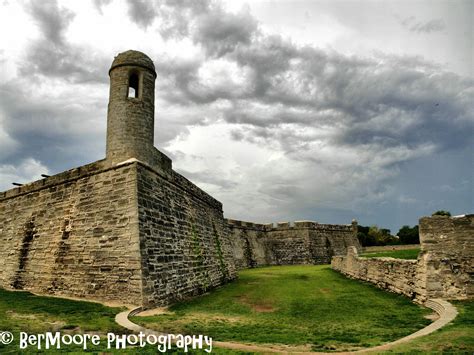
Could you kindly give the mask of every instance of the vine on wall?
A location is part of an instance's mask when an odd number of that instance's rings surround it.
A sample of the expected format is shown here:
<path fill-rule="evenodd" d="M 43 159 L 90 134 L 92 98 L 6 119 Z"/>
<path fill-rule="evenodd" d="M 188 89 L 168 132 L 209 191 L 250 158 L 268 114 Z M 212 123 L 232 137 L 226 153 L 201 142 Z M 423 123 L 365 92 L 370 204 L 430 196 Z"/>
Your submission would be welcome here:
<path fill-rule="evenodd" d="M 219 265 L 223 280 L 228 279 L 229 274 L 228 273 L 228 269 L 224 261 L 224 259 L 220 240 L 214 221 L 212 224 L 213 228 L 214 238 L 216 249 L 217 256 L 219 261 Z"/>
<path fill-rule="evenodd" d="M 243 235 L 244 243 L 244 248 L 243 253 L 244 251 L 244 256 L 248 268 L 253 268 L 257 266 L 257 262 L 254 258 L 251 245 L 249 240 L 247 236 L 247 232 L 245 230 L 244 232 L 244 237 Z"/>
<path fill-rule="evenodd" d="M 211 285 L 211 282 L 208 270 L 205 267 L 205 260 L 204 253 L 201 246 L 194 222 L 191 222 L 191 230 L 193 246 L 193 251 L 198 263 L 200 271 L 201 288 L 205 291 L 209 289 Z"/>

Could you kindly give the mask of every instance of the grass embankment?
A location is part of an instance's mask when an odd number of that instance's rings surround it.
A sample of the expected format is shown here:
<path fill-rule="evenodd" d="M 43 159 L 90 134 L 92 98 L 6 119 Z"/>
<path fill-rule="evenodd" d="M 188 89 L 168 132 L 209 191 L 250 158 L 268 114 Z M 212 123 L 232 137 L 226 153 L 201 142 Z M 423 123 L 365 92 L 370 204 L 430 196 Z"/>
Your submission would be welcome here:
<path fill-rule="evenodd" d="M 387 251 L 373 252 L 363 253 L 359 256 L 364 257 L 370 258 L 379 257 L 390 257 L 400 259 L 417 259 L 418 255 L 420 251 L 420 248 L 413 248 L 415 249 L 395 250 Z"/>
<path fill-rule="evenodd" d="M 28 292 L 16 291 L 7 291 L 0 288 L 0 325 L 2 330 L 31 332 L 52 331 L 66 331 L 75 330 L 79 332 L 86 331 L 105 332 L 123 330 L 114 320 L 115 315 L 120 312 L 123 308 L 111 308 L 98 303 L 71 300 L 61 298 L 37 296 Z"/>
<path fill-rule="evenodd" d="M 287 266 L 262 268 L 241 271 L 239 280 L 191 301 L 179 303 L 171 307 L 168 314 L 146 317 L 134 317 L 133 321 L 154 329 L 175 333 L 202 334 L 212 336 L 214 340 L 253 343 L 300 345 L 306 346 L 307 350 L 346 350 L 372 346 L 397 339 L 409 334 L 427 325 L 430 321 L 423 317 L 431 312 L 412 303 L 407 298 L 382 291 L 370 285 L 349 279 L 335 272 L 327 265 L 320 266 Z"/>

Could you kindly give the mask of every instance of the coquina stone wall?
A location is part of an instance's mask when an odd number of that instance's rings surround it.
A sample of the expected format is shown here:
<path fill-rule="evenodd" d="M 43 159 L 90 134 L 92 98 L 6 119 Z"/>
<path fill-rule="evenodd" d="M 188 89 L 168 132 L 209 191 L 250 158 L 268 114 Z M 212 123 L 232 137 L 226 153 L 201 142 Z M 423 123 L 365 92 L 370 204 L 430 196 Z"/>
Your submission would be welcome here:
<path fill-rule="evenodd" d="M 0 288 L 26 290 L 37 293 L 69 296 L 139 305 L 164 305 L 189 296 L 196 295 L 235 278 L 235 268 L 221 204 L 180 175 L 171 170 L 158 171 L 136 160 L 130 160 L 118 165 L 110 165 L 108 161 L 101 161 L 4 192 L 0 196 L 0 258 L 2 265 L 0 272 Z"/>
<path fill-rule="evenodd" d="M 378 258 L 367 258 L 359 257 L 357 251 L 353 248 L 349 248 L 346 256 L 333 256 L 331 264 L 332 268 L 352 278 L 370 282 L 381 288 L 397 293 L 403 294 L 411 298 L 415 298 L 416 294 L 415 289 L 418 264 L 418 260 L 407 260 L 382 257 Z"/>
<path fill-rule="evenodd" d="M 422 282 L 425 286 L 427 295 L 432 298 L 439 297 L 453 299 L 474 298 L 474 214 L 456 217 L 437 216 L 421 218 L 419 222 L 421 248 L 420 261 L 421 265 L 420 272 L 422 276 Z"/>
<path fill-rule="evenodd" d="M 6 289 L 28 290 L 41 294 L 63 295 L 93 299 L 120 301 L 124 303 L 142 304 L 142 281 L 140 247 L 138 236 L 138 222 L 136 188 L 136 169 L 131 164 L 108 168 L 103 160 L 95 163 L 65 172 L 0 194 L 0 286 Z"/>
<path fill-rule="evenodd" d="M 357 226 L 356 222 L 350 225 L 339 225 L 321 224 L 309 221 L 303 221 L 291 223 L 287 222 L 276 224 L 258 224 L 228 219 L 227 221 L 231 241 L 233 245 L 233 253 L 236 267 L 240 269 L 268 265 L 315 264 L 329 264 L 333 255 L 345 254 L 349 246 L 353 246 L 357 249 L 361 249 L 356 236 Z"/>
<path fill-rule="evenodd" d="M 138 193 L 140 240 L 141 245 L 145 304 L 155 304 L 164 305 L 186 297 L 199 294 L 236 278 L 236 273 L 231 246 L 223 216 L 222 204 L 198 188 L 173 170 L 164 175 L 144 165 L 138 165 Z"/>
<path fill-rule="evenodd" d="M 356 249 L 350 248 L 346 256 L 334 256 L 331 263 L 332 268 L 350 277 L 370 282 L 381 288 L 402 294 L 422 302 L 430 298 L 463 299 L 474 299 L 473 281 L 474 271 L 474 214 L 454 217 L 437 216 L 420 218 L 419 225 L 421 250 L 417 260 L 406 260 L 390 258 L 368 258 L 358 257 Z"/>

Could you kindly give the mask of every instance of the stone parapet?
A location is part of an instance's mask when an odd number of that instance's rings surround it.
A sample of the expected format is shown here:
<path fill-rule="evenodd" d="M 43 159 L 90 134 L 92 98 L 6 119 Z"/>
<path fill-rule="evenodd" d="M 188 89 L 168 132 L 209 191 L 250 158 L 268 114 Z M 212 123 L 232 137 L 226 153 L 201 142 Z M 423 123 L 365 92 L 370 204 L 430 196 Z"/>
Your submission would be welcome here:
<path fill-rule="evenodd" d="M 101 160 L 80 167 L 68 170 L 46 178 L 28 183 L 23 185 L 0 193 L 0 201 L 3 200 L 34 192 L 68 182 L 71 182 L 81 178 L 99 173 L 105 169 L 114 169 L 114 167 L 108 165 L 105 160 Z"/>
<path fill-rule="evenodd" d="M 416 284 L 417 260 L 408 260 L 389 258 L 367 258 L 359 257 L 356 248 L 350 246 L 346 256 L 333 256 L 331 264 L 333 269 L 340 272 L 349 277 L 373 283 L 377 287 L 397 293 L 403 294 L 408 297 L 412 298 L 416 298 Z"/>
<path fill-rule="evenodd" d="M 430 298 L 457 299 L 474 299 L 474 214 L 451 217 L 443 216 L 424 217 L 420 219 L 419 224 L 421 251 L 417 260 L 407 260 L 388 258 L 363 258 L 358 256 L 356 250 L 351 247 L 345 256 L 333 256 L 331 264 L 332 268 L 350 277 L 370 282 L 384 289 L 403 294 L 422 302 Z"/>
<path fill-rule="evenodd" d="M 360 249 L 356 234 L 356 222 L 346 225 L 321 224 L 313 221 L 305 221 L 285 222 L 261 224 L 230 219 L 226 220 L 229 231 L 230 239 L 233 244 L 234 259 L 238 268 L 244 268 L 269 265 L 314 264 L 329 264 L 333 255 L 345 254 L 348 246 L 353 246 Z"/>

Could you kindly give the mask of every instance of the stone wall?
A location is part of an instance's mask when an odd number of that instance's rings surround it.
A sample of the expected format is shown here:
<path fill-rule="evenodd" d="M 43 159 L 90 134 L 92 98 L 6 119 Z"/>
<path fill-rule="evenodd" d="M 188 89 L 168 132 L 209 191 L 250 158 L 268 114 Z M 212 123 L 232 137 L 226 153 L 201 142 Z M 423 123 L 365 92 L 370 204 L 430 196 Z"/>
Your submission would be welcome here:
<path fill-rule="evenodd" d="M 286 222 L 275 225 L 271 224 L 258 224 L 228 219 L 227 222 L 233 249 L 234 260 L 238 269 L 268 265 L 315 264 L 329 264 L 333 255 L 345 254 L 348 246 L 354 246 L 358 249 L 361 249 L 356 236 L 357 224 L 347 225 L 340 225 L 320 224 L 315 222 L 305 221 L 290 223 Z"/>
<path fill-rule="evenodd" d="M 27 290 L 41 294 L 53 294 L 141 305 L 164 304 L 206 291 L 236 277 L 231 245 L 228 237 L 221 204 L 174 171 L 157 171 L 136 160 L 132 159 L 111 167 L 108 161 L 101 161 L 8 191 L 0 195 L 0 258 L 2 265 L 0 272 L 0 286 L 7 289 Z"/>
<path fill-rule="evenodd" d="M 0 194 L 0 258 L 2 265 L 0 272 L 0 286 L 7 289 L 29 290 L 37 293 L 84 297 L 90 299 L 119 301 L 125 303 L 142 304 L 142 283 L 138 234 L 138 218 L 136 206 L 136 173 L 133 165 L 127 164 L 117 167 L 107 167 L 104 160 L 68 171 Z"/>
<path fill-rule="evenodd" d="M 224 221 L 221 203 L 214 199 L 177 173 L 173 172 L 164 176 L 144 165 L 138 165 L 138 194 L 140 237 L 144 283 L 145 304 L 153 304 L 164 305 L 205 291 L 234 279 L 236 275 L 231 246 Z"/>
<path fill-rule="evenodd" d="M 381 252 L 399 250 L 409 250 L 413 249 L 420 248 L 420 244 L 407 244 L 403 245 L 393 245 L 377 246 L 373 246 L 363 247 L 362 249 L 364 253 L 368 253 Z"/>
<path fill-rule="evenodd" d="M 424 276 L 423 282 L 426 286 L 426 292 L 429 297 L 434 298 L 442 297 L 452 299 L 474 298 L 474 215 L 465 215 L 467 216 L 451 217 L 442 216 L 426 217 L 419 219 L 421 251 L 420 257 L 423 267 L 421 271 Z"/>
<path fill-rule="evenodd" d="M 356 248 L 349 248 L 346 256 L 333 256 L 331 264 L 333 269 L 342 273 L 349 277 L 370 282 L 381 288 L 397 293 L 403 294 L 411 298 L 416 298 L 415 287 L 417 270 L 418 264 L 417 260 L 408 260 L 383 257 L 379 258 L 367 258 L 359 257 Z"/>
<path fill-rule="evenodd" d="M 358 256 L 356 250 L 350 249 L 346 256 L 336 256 L 332 258 L 332 268 L 350 277 L 370 282 L 384 289 L 403 294 L 422 302 L 430 298 L 461 299 L 474 299 L 473 279 L 474 273 L 474 214 L 454 217 L 437 216 L 420 218 L 419 223 L 421 250 L 417 260 L 407 260 L 388 258 L 363 258 Z"/>

